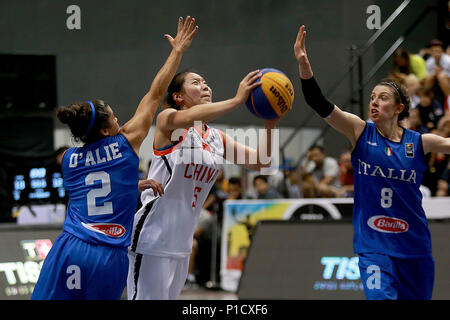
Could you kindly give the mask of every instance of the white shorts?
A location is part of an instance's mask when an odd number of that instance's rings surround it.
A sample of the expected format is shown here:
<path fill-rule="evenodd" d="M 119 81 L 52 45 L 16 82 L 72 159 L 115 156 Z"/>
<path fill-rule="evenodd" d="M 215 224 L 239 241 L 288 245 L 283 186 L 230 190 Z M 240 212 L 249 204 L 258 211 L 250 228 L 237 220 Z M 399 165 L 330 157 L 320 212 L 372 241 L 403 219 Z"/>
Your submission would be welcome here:
<path fill-rule="evenodd" d="M 129 265 L 127 284 L 127 294 L 128 300 L 173 300 L 178 299 L 180 293 L 184 286 L 188 274 L 189 256 L 184 258 L 163 257 L 141 254 L 128 251 Z"/>

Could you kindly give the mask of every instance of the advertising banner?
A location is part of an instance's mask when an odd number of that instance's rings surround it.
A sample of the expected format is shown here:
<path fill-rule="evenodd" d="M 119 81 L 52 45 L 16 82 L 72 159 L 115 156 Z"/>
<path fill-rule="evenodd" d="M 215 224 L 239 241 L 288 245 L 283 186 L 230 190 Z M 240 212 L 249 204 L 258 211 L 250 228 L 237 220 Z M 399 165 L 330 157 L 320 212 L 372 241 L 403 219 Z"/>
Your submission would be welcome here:
<path fill-rule="evenodd" d="M 321 256 L 321 267 L 344 264 L 350 266 L 357 265 L 357 256 L 353 254 L 352 241 L 353 233 L 351 223 L 353 204 L 353 198 L 323 198 L 321 199 L 291 199 L 269 200 L 231 200 L 225 201 L 222 229 L 221 260 L 221 287 L 226 291 L 237 292 L 244 264 L 256 225 L 259 221 L 270 220 L 282 220 L 302 222 L 309 221 L 322 221 L 326 222 L 339 221 L 347 221 L 350 234 L 346 235 L 345 246 L 352 250 L 341 256 L 331 253 Z M 423 198 L 423 206 L 428 219 L 445 219 L 450 218 L 450 197 L 443 198 Z M 316 282 L 315 286 L 319 289 L 332 285 L 325 276 L 321 281 Z M 339 262 L 331 259 L 340 257 Z M 352 282 L 351 286 L 356 285 Z M 331 267 L 326 270 L 330 271 Z"/>
<path fill-rule="evenodd" d="M 44 260 L 57 237 L 61 232 L 62 227 L 56 225 L 27 227 L 5 224 L 0 226 L 0 300 L 9 300 L 30 299 L 33 290 L 38 278 Z"/>

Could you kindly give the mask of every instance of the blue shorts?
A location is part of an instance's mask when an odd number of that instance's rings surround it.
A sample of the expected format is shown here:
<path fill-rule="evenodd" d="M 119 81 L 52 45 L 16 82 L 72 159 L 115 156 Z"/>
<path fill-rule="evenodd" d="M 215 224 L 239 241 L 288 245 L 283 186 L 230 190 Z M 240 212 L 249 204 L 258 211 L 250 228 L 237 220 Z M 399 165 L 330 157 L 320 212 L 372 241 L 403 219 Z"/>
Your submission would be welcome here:
<path fill-rule="evenodd" d="M 56 240 L 44 262 L 39 277 L 31 298 L 33 300 L 99 300 L 103 299 L 112 300 L 118 300 L 121 296 L 126 284 L 128 269 L 128 264 L 127 249 L 97 245 L 88 243 L 64 231 Z"/>
<path fill-rule="evenodd" d="M 359 266 L 362 284 L 363 284 L 365 295 L 368 300 L 430 300 L 432 296 L 435 266 L 433 258 L 429 257 L 413 259 L 396 258 L 380 254 L 370 253 L 359 254 Z"/>

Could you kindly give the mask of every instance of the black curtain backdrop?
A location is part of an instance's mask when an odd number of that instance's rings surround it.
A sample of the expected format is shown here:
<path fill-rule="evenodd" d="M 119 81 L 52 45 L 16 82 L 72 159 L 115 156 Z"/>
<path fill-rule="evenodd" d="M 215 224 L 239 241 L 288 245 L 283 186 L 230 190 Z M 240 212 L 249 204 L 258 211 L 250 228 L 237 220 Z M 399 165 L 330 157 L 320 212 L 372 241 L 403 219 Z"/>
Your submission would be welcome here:
<path fill-rule="evenodd" d="M 22 167 L 48 166 L 55 162 L 53 135 L 54 128 L 53 117 L 37 116 L 27 115 L 29 116 L 16 116 L 0 117 L 0 222 L 9 222 L 14 220 L 11 216 L 11 211 L 14 204 L 12 193 L 13 182 L 15 170 Z"/>

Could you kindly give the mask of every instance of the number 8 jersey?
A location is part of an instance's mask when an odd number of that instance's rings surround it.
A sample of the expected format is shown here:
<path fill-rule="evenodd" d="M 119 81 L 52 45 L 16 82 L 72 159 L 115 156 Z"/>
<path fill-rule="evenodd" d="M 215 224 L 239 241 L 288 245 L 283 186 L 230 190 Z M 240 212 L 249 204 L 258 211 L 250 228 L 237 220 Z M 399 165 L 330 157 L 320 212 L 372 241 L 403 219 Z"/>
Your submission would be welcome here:
<path fill-rule="evenodd" d="M 399 258 L 411 258 L 422 257 L 431 255 L 431 239 L 427 220 L 422 205 L 422 195 L 419 188 L 421 184 L 423 171 L 427 168 L 424 158 L 421 135 L 417 132 L 403 128 L 403 134 L 400 142 L 394 142 L 381 136 L 377 130 L 375 124 L 367 122 L 364 130 L 358 140 L 352 155 L 352 163 L 354 170 L 354 204 L 353 215 L 354 237 L 354 247 L 355 253 L 380 253 Z"/>
<path fill-rule="evenodd" d="M 90 243 L 122 247 L 127 247 L 130 243 L 132 223 L 138 200 L 138 175 L 139 159 L 126 138 L 122 134 L 108 137 L 83 147 L 67 149 L 62 161 L 62 167 L 64 186 L 69 196 L 66 218 L 63 226 L 63 230 L 77 237 Z"/>

